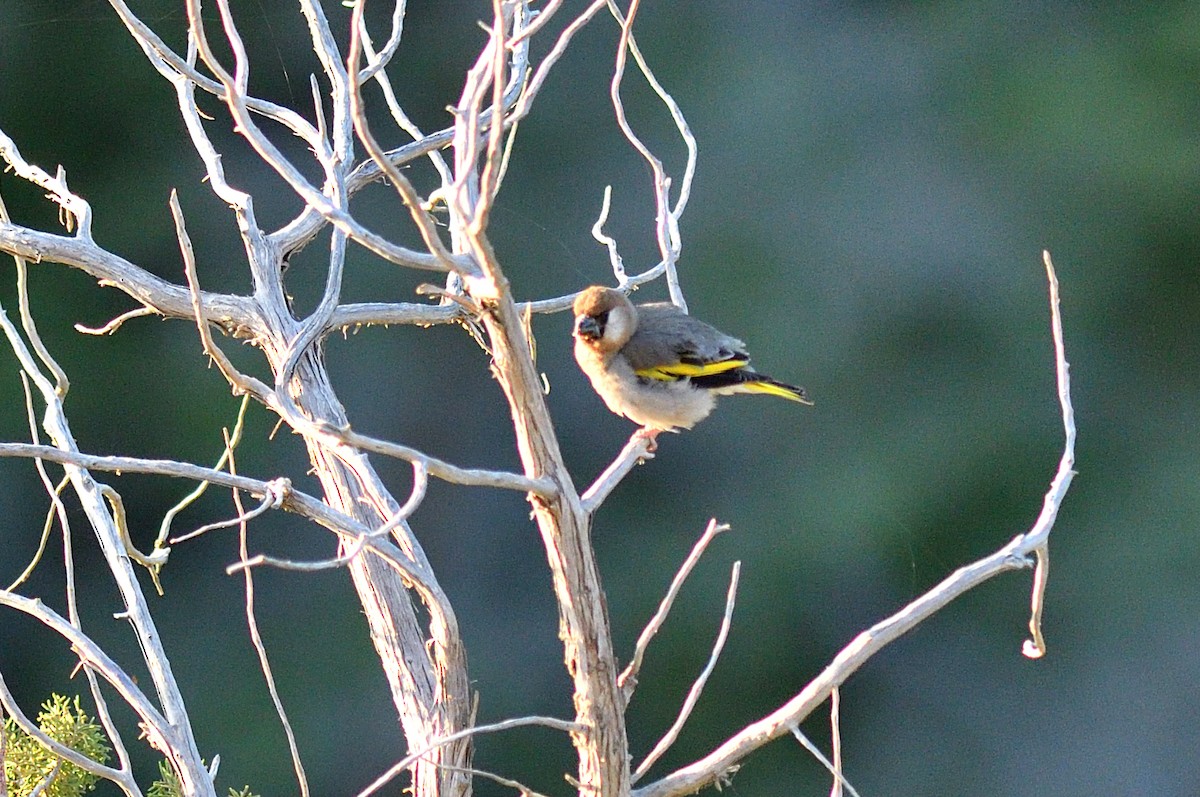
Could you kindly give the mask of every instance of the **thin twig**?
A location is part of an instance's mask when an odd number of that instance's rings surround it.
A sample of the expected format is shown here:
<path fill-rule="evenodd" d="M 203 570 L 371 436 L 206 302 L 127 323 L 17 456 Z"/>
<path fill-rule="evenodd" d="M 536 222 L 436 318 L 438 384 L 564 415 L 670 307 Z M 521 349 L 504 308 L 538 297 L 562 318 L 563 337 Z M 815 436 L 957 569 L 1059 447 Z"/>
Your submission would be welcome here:
<path fill-rule="evenodd" d="M 169 204 L 184 265 L 185 273 L 192 299 L 193 313 L 204 351 L 213 361 L 234 390 L 242 395 L 249 394 L 268 406 L 278 401 L 271 389 L 259 380 L 240 373 L 220 348 L 213 341 L 208 325 L 201 312 L 201 297 L 196 270 L 194 251 L 188 234 L 176 191 L 171 190 Z"/>
<path fill-rule="evenodd" d="M 599 475 L 595 481 L 580 497 L 581 503 L 586 513 L 593 513 L 634 467 L 654 457 L 654 453 L 650 449 L 650 440 L 643 435 L 634 433 L 616 459 Z"/>
<path fill-rule="evenodd" d="M 409 180 L 392 163 L 372 133 L 362 106 L 360 74 L 358 64 L 361 53 L 361 36 L 364 26 L 362 17 L 366 2 L 359 2 L 354 5 L 351 23 L 351 34 L 349 51 L 347 55 L 347 72 L 349 76 L 349 93 L 351 118 L 357 135 L 372 159 L 394 187 L 417 227 L 425 245 L 448 272 L 461 270 L 455 258 L 441 240 L 435 220 L 425 209 L 419 196 Z"/>
<path fill-rule="evenodd" d="M 251 640 L 257 654 L 270 696 L 284 730 L 298 783 L 302 797 L 308 797 L 309 791 L 307 779 L 296 741 L 295 735 L 278 691 L 268 656 L 259 629 L 255 613 L 253 572 L 249 567 L 244 570 L 245 602 L 245 611 Z M 239 558 L 244 562 L 248 556 L 248 520 L 251 513 L 247 513 L 243 507 L 239 491 L 233 490 L 233 500 L 239 515 Z M 234 446 L 227 437 L 226 444 L 229 472 L 236 476 L 236 463 L 234 457 Z M 267 507 L 266 501 L 259 509 Z"/>
<path fill-rule="evenodd" d="M 70 481 L 65 475 L 56 487 L 46 472 L 44 464 L 41 459 L 35 459 L 35 464 L 44 487 L 51 499 L 51 505 L 47 512 L 38 546 L 31 560 L 22 573 L 7 587 L 7 591 L 13 591 L 28 579 L 40 562 L 48 543 L 56 516 L 66 530 L 67 519 L 66 512 L 60 497 L 63 490 Z M 31 439 L 37 444 L 39 439 L 28 375 L 23 369 L 20 373 L 25 400 Z"/>
<path fill-rule="evenodd" d="M 1049 559 L 1048 536 L 1057 515 L 1058 508 L 1074 475 L 1074 452 L 1076 429 L 1070 394 L 1069 365 L 1066 359 L 1062 327 L 1058 281 L 1049 251 L 1043 251 L 1043 257 L 1048 279 L 1052 334 L 1054 340 L 1057 384 L 1066 440 L 1057 475 L 1045 500 L 1039 523 L 1044 530 L 1040 533 L 1041 543 L 1032 550 L 1037 562 L 1034 575 L 1031 599 L 1030 639 L 1023 644 L 1023 654 L 1031 658 L 1038 658 L 1045 654 L 1046 648 L 1041 629 L 1045 590 L 1048 579 Z"/>
<path fill-rule="evenodd" d="M 592 237 L 606 247 L 609 255 L 610 265 L 617 280 L 618 288 L 624 288 L 628 282 L 623 260 L 619 252 L 616 240 L 610 235 L 604 231 L 604 226 L 607 222 L 611 207 L 612 185 L 606 185 L 603 193 L 602 204 L 598 217 L 591 229 Z"/>
<path fill-rule="evenodd" d="M 290 483 L 286 480 L 276 480 L 271 484 L 276 485 L 276 489 L 269 490 L 268 494 L 262 498 L 258 506 L 248 511 L 241 511 L 236 517 L 207 524 L 183 535 L 170 539 L 171 544 L 181 543 L 202 535 L 210 531 L 237 526 L 241 526 L 270 510 L 279 508 L 285 498 L 290 487 Z M 240 495 L 236 489 L 232 492 L 236 496 Z M 240 505 L 240 497 L 237 501 Z"/>
<path fill-rule="evenodd" d="M 434 740 L 420 750 L 405 757 L 396 763 L 360 792 L 356 797 L 369 797 L 424 756 L 444 745 L 463 739 L 482 734 L 502 731 L 518 727 L 537 725 L 572 733 L 586 733 L 586 728 L 578 723 L 549 717 L 529 716 L 511 719 L 491 724 L 472 727 Z"/>
<path fill-rule="evenodd" d="M 206 481 L 202 481 L 189 493 L 166 512 L 161 522 L 156 542 L 158 546 L 164 545 L 168 540 L 174 519 L 177 515 L 201 497 L 207 490 L 210 483 Z M 245 418 L 249 403 L 250 395 L 243 396 L 230 440 L 234 449 L 240 443 L 245 427 Z M 224 468 L 228 458 L 229 447 L 224 447 L 215 467 L 218 471 Z M 172 544 L 183 541 L 186 536 L 170 540 Z"/>
<path fill-rule="evenodd" d="M 439 764 L 439 769 L 447 771 L 458 772 L 487 779 L 506 787 L 517 790 L 524 797 L 547 797 L 519 782 L 488 771 L 473 768 L 461 767 L 445 764 Z"/>
<path fill-rule="evenodd" d="M 713 539 L 719 534 L 729 530 L 730 526 L 712 519 L 675 575 L 657 610 L 639 636 L 630 663 L 620 675 L 617 682 L 626 703 L 630 700 L 637 683 L 637 676 L 650 643 L 665 622 L 684 583 Z"/>
<path fill-rule="evenodd" d="M 840 688 L 831 689 L 830 700 L 831 745 L 833 764 L 833 784 L 831 788 L 831 797 L 843 797 L 843 785 L 844 781 L 842 763 L 842 751 L 840 721 Z M 852 797 L 857 796 L 851 788 Z"/>
<path fill-rule="evenodd" d="M 632 782 L 636 783 L 675 742 L 698 701 L 723 649 L 731 624 L 736 598 L 741 562 L 737 561 L 733 565 L 724 614 L 717 638 L 714 643 L 708 662 L 692 686 L 675 721 L 669 729 L 633 773 Z"/>
<path fill-rule="evenodd" d="M 660 264 L 665 271 L 672 302 L 686 313 L 687 307 L 675 268 L 682 246 L 678 228 L 678 221 L 685 205 L 695 167 L 696 143 L 678 106 L 657 80 L 638 49 L 632 31 L 632 26 L 640 5 L 640 0 L 631 0 L 628 10 L 623 16 L 615 0 L 608 0 L 609 11 L 622 27 L 613 75 L 610 85 L 610 97 L 619 127 L 625 137 L 642 156 L 652 170 L 656 209 L 656 237 L 662 259 Z M 627 58 L 626 51 L 633 54 L 638 68 L 652 88 L 666 104 L 687 147 L 689 155 L 679 202 L 673 208 L 670 201 L 671 181 L 662 162 L 638 136 L 627 119 L 621 96 L 621 90 Z"/>
<path fill-rule="evenodd" d="M 156 309 L 146 306 L 130 310 L 115 317 L 101 327 L 89 327 L 81 323 L 75 323 L 72 328 L 81 333 L 96 336 L 112 335 L 127 321 L 135 318 L 157 314 Z"/>
<path fill-rule="evenodd" d="M 61 759 L 57 759 L 54 764 L 46 775 L 28 795 L 28 797 L 42 797 L 47 789 L 58 776 L 65 762 Z"/>
<path fill-rule="evenodd" d="M 858 793 L 850 783 L 842 776 L 839 766 L 831 762 L 811 740 L 801 730 L 797 724 L 790 729 L 795 738 L 833 775 L 835 783 L 834 790 L 840 795 L 842 785 L 846 788 L 852 797 L 859 797 Z"/>

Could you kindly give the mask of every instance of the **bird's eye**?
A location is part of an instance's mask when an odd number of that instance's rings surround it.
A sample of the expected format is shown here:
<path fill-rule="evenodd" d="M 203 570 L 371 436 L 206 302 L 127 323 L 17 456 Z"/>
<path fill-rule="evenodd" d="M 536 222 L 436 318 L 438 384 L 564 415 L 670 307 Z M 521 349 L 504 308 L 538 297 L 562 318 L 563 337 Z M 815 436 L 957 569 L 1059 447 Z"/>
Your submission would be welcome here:
<path fill-rule="evenodd" d="M 607 324 L 608 319 L 610 311 L 605 311 L 595 315 L 592 317 L 602 326 Z"/>

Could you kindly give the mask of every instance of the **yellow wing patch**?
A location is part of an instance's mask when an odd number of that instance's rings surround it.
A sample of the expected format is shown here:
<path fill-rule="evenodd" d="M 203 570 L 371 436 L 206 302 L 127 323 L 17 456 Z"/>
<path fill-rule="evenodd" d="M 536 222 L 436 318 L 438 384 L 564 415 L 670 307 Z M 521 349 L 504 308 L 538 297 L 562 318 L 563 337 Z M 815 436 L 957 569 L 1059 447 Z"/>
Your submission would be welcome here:
<path fill-rule="evenodd" d="M 637 370 L 636 374 L 641 377 L 662 381 L 674 381 L 685 378 L 714 375 L 745 367 L 749 361 L 745 359 L 731 359 L 700 364 L 678 363 Z"/>

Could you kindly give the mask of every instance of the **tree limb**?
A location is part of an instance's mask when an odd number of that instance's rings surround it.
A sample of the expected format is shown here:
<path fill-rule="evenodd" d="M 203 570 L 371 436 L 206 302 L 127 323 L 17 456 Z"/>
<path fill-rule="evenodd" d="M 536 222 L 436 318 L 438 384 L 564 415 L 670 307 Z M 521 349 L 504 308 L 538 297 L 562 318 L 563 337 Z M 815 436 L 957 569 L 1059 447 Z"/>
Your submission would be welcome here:
<path fill-rule="evenodd" d="M 717 782 L 751 752 L 784 734 L 807 717 L 872 656 L 939 611 L 958 597 L 1001 573 L 1031 567 L 1030 556 L 1044 550 L 1061 504 L 1073 477 L 1075 428 L 1069 385 L 1069 367 L 1065 357 L 1059 309 L 1057 280 L 1048 254 L 1044 256 L 1050 287 L 1051 323 L 1054 340 L 1058 396 L 1062 411 L 1065 439 L 1064 448 L 1056 474 L 1045 497 L 1041 513 L 1029 531 L 1016 537 L 993 554 L 958 569 L 940 583 L 893 615 L 861 633 L 843 649 L 821 673 L 794 697 L 774 712 L 739 731 L 706 756 L 655 782 L 633 791 L 633 797 L 672 797 L 693 793 L 706 786 Z M 1035 579 L 1034 622 L 1040 617 L 1040 595 L 1045 583 Z"/>

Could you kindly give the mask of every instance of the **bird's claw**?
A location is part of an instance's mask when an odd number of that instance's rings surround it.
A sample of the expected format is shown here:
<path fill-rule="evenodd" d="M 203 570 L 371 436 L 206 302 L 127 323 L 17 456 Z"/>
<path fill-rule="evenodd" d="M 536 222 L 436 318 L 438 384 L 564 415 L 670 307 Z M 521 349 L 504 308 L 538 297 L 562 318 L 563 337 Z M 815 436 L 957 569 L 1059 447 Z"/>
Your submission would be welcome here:
<path fill-rule="evenodd" d="M 635 436 L 645 440 L 646 449 L 646 453 L 651 454 L 657 451 L 657 436 L 662 430 L 643 427 L 636 432 Z"/>

